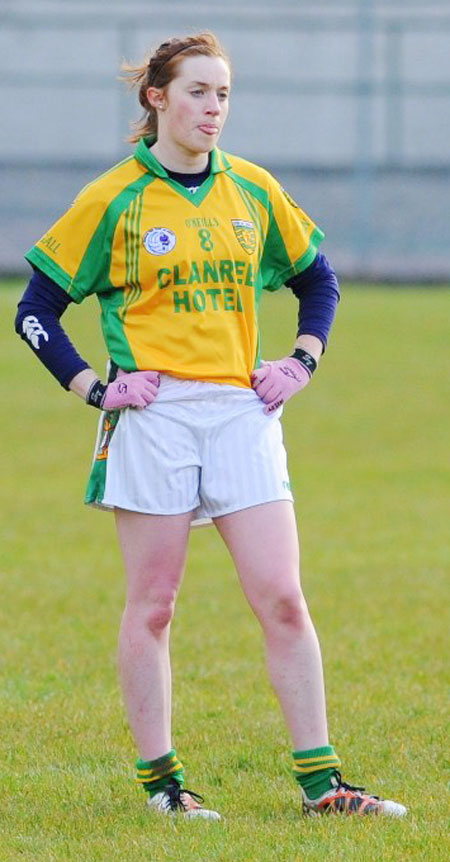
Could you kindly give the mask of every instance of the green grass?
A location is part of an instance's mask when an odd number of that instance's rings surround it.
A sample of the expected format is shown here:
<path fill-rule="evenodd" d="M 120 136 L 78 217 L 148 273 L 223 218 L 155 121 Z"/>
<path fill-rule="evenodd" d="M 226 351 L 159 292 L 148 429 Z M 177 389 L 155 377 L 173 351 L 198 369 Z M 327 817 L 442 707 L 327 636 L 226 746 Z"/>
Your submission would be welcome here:
<path fill-rule="evenodd" d="M 115 668 L 115 641 L 124 593 L 122 569 L 111 517 L 81 505 L 98 416 L 74 397 L 64 393 L 12 332 L 12 320 L 21 285 L 1 285 L 2 517 L 0 561 L 1 764 L 0 861 L 137 862 L 143 859 L 206 862 L 299 862 L 303 860 L 448 860 L 448 780 L 444 772 L 448 724 L 448 587 L 448 435 L 450 408 L 447 386 L 449 297 L 443 289 L 346 288 L 333 338 L 314 383 L 286 408 L 284 424 L 302 541 L 304 586 L 321 639 L 326 672 L 331 736 L 343 761 L 346 778 L 409 805 L 406 821 L 337 819 L 305 823 L 299 816 L 299 798 L 290 776 L 290 745 L 264 671 L 260 632 L 238 588 L 230 560 L 213 528 L 193 532 L 187 573 L 172 632 L 175 691 L 175 743 L 187 769 L 187 782 L 225 815 L 221 824 L 169 822 L 145 814 L 143 793 L 134 786 L 134 747 L 123 715 Z M 296 305 L 288 292 L 265 298 L 262 315 L 265 357 L 284 355 L 295 336 Z M 95 299 L 66 313 L 67 326 L 80 350 L 100 371 L 104 366 Z"/>

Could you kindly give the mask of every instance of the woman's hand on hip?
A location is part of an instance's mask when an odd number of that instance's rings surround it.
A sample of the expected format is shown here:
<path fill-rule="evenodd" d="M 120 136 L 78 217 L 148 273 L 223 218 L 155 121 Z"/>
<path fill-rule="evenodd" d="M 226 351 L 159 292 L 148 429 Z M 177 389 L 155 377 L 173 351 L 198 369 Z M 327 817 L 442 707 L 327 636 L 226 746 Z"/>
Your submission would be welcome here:
<path fill-rule="evenodd" d="M 126 373 L 120 369 L 115 380 L 107 384 L 103 384 L 97 376 L 92 379 L 92 372 L 89 368 L 90 374 L 89 379 L 85 381 L 80 378 L 89 372 L 81 372 L 70 384 L 71 389 L 83 397 L 88 405 L 104 410 L 118 410 L 130 407 L 139 408 L 144 408 L 153 402 L 156 397 L 160 383 L 160 373 L 152 370 Z"/>
<path fill-rule="evenodd" d="M 160 383 L 160 376 L 158 372 L 152 371 L 140 371 L 128 373 L 119 370 L 117 378 L 106 386 L 104 397 L 103 396 L 101 407 L 106 410 L 122 409 L 127 407 L 144 408 L 153 402 L 156 397 Z"/>
<path fill-rule="evenodd" d="M 252 387 L 265 404 L 264 413 L 270 414 L 281 406 L 289 399 L 308 384 L 311 378 L 309 371 L 294 357 L 290 356 L 282 359 L 268 362 L 262 361 L 261 366 L 252 373 L 251 377 Z"/>

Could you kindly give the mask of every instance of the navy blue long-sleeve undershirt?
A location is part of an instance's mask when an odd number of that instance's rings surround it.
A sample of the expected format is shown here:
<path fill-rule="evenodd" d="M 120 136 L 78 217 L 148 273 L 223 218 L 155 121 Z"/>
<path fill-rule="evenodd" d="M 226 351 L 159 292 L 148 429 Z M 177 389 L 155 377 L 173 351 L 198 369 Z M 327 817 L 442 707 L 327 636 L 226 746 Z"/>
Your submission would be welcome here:
<path fill-rule="evenodd" d="M 307 334 L 314 335 L 320 339 L 325 350 L 327 344 L 329 332 L 333 323 L 340 296 L 338 281 L 335 273 L 327 259 L 322 253 L 318 253 L 312 264 L 299 274 L 287 280 L 286 285 L 291 288 L 295 296 L 299 299 L 298 328 L 298 335 Z"/>
<path fill-rule="evenodd" d="M 29 345 L 35 354 L 65 389 L 69 389 L 70 381 L 81 371 L 89 367 L 88 363 L 79 355 L 60 323 L 60 318 L 72 300 L 62 288 L 39 270 L 34 270 L 32 277 L 19 304 L 15 324 L 16 331 Z M 324 255 L 319 254 L 307 269 L 286 282 L 300 301 L 298 333 L 314 335 L 321 340 L 325 348 L 339 298 L 339 289 L 335 274 Z"/>
<path fill-rule="evenodd" d="M 35 354 L 65 389 L 69 389 L 70 382 L 78 373 L 90 366 L 78 353 L 60 323 L 60 318 L 68 306 L 73 301 L 61 287 L 42 272 L 36 269 L 19 303 L 15 323 L 15 330 L 31 348 Z"/>

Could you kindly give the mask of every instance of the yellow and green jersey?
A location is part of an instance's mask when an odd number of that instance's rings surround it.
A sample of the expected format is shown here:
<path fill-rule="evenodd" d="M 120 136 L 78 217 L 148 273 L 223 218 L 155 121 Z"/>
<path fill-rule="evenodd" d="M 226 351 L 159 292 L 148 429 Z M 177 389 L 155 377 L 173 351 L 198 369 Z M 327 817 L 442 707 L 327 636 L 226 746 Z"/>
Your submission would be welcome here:
<path fill-rule="evenodd" d="M 64 288 L 76 303 L 95 292 L 100 302 L 102 327 L 107 349 L 114 362 L 125 371 L 153 369 L 179 377 L 250 387 L 250 375 L 258 361 L 258 308 L 262 289 L 273 291 L 312 263 L 324 234 L 297 205 L 265 169 L 216 149 L 211 154 L 211 173 L 194 194 L 170 177 L 148 148 L 151 141 L 142 138 L 133 154 L 84 188 L 69 209 L 26 255 L 27 260 Z"/>

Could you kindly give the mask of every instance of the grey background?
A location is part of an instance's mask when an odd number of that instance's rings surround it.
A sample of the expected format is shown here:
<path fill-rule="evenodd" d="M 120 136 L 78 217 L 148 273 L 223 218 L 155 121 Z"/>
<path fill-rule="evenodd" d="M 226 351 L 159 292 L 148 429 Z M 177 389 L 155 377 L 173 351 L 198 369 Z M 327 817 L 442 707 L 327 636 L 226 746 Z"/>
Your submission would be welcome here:
<path fill-rule="evenodd" d="M 296 0 L 254 0 L 205 3 L 145 0 L 0 0 L 0 89 L 2 101 L 0 135 L 0 272 L 27 273 L 24 253 L 68 206 L 80 187 L 131 151 L 125 142 L 130 120 L 139 117 L 138 99 L 117 80 L 121 59 L 140 60 L 147 50 L 170 36 L 209 28 L 216 32 L 230 54 L 235 74 L 231 113 L 220 146 L 269 168 L 327 233 L 324 250 L 342 277 L 394 280 L 447 281 L 450 267 L 450 3 L 419 0 L 356 0 L 331 2 Z"/>

